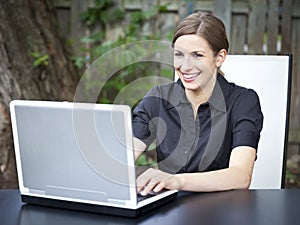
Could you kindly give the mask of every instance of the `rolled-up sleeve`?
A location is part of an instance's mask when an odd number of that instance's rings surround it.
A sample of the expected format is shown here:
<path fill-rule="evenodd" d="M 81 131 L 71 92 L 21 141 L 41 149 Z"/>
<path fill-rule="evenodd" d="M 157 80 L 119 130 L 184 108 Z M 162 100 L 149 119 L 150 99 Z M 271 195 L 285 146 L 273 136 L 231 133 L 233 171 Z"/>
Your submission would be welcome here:
<path fill-rule="evenodd" d="M 157 108 L 159 104 L 158 91 L 157 87 L 152 88 L 147 94 L 135 108 L 133 111 L 133 119 L 132 123 L 133 129 L 133 134 L 134 136 L 142 141 L 148 146 L 154 141 L 155 137 L 155 128 L 151 122 L 152 118 L 154 118 L 156 114 Z"/>
<path fill-rule="evenodd" d="M 244 92 L 237 98 L 233 107 L 232 114 L 232 133 L 233 137 L 232 142 L 232 148 L 239 146 L 249 146 L 257 149 L 258 144 L 260 137 L 260 133 L 262 129 L 263 123 L 263 116 L 260 105 L 259 98 L 255 91 L 249 89 Z"/>

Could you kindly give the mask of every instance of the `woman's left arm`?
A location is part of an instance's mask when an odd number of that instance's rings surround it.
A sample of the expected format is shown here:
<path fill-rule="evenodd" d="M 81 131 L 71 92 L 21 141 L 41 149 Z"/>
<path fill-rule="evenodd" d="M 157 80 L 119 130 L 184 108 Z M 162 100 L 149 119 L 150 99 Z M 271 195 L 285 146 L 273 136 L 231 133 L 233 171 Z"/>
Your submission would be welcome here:
<path fill-rule="evenodd" d="M 172 175 L 159 170 L 150 169 L 148 170 L 138 177 L 137 181 L 138 187 L 138 191 L 145 196 L 151 190 L 158 192 L 165 188 L 166 189 L 171 189 L 187 191 L 196 191 L 200 192 L 218 191 L 236 189 L 246 189 L 250 186 L 254 163 L 256 156 L 256 151 L 254 148 L 246 146 L 240 146 L 234 148 L 231 153 L 230 160 L 228 168 L 207 172 L 185 173 Z"/>

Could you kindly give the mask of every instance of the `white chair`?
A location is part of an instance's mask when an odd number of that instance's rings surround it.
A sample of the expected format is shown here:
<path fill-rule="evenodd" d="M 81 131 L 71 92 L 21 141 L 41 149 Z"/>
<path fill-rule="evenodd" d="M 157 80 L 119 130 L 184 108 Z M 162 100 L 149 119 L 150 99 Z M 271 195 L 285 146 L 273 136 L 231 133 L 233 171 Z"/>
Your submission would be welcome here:
<path fill-rule="evenodd" d="M 285 174 L 286 154 L 288 134 L 289 116 L 290 91 L 292 67 L 292 59 L 291 55 L 281 56 L 255 55 L 228 55 L 221 69 L 224 73 L 227 80 L 241 86 L 253 89 L 256 91 L 260 99 L 261 106 L 264 117 L 264 122 L 258 147 L 257 159 L 255 163 L 253 175 L 250 189 L 277 189 L 284 188 L 285 184 Z"/>

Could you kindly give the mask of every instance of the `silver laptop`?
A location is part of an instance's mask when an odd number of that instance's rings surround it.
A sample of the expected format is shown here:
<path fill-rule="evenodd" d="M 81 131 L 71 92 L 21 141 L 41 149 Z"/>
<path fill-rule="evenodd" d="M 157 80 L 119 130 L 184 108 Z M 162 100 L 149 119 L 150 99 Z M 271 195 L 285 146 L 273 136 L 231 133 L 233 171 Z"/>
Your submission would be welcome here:
<path fill-rule="evenodd" d="M 121 105 L 77 103 L 42 101 L 15 100 L 10 103 L 10 107 L 18 176 L 19 187 L 23 202 L 58 207 L 132 217 L 148 211 L 175 198 L 178 191 L 166 191 L 159 194 L 147 197 L 140 201 L 137 192 L 131 121 L 131 110 L 129 106 Z"/>

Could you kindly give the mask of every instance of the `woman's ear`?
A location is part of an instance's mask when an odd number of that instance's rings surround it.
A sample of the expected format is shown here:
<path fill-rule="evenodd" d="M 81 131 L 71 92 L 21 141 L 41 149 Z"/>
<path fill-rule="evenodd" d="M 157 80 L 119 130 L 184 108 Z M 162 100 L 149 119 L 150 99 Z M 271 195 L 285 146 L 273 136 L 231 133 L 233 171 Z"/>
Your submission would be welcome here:
<path fill-rule="evenodd" d="M 218 52 L 216 61 L 216 65 L 218 68 L 221 67 L 221 66 L 225 60 L 227 53 L 228 52 L 224 49 L 222 49 Z"/>

